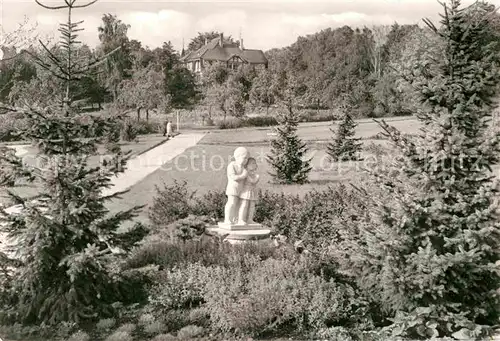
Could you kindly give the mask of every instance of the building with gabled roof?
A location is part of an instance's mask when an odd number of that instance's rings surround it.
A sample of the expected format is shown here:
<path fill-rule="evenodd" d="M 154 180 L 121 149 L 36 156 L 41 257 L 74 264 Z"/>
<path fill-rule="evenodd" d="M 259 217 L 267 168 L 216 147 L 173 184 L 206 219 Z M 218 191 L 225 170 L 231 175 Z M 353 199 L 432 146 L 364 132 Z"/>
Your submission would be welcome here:
<path fill-rule="evenodd" d="M 205 67 L 215 62 L 220 62 L 225 63 L 228 68 L 235 69 L 244 64 L 257 66 L 268 67 L 268 61 L 263 52 L 264 51 L 253 49 L 245 49 L 243 45 L 243 40 L 240 39 L 240 44 L 231 44 L 223 42 L 223 34 L 220 34 L 220 36 L 211 40 L 210 42 L 206 41 L 204 45 L 196 51 L 190 52 L 180 58 L 180 62 L 187 68 L 193 72 L 197 73 L 201 73 Z"/>

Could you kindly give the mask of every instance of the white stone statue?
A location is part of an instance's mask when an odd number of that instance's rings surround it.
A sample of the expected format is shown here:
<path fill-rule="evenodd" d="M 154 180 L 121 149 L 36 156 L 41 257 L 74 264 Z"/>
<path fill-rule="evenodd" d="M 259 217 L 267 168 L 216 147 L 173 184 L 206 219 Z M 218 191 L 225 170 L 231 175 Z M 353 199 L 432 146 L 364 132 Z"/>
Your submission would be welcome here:
<path fill-rule="evenodd" d="M 246 165 L 247 175 L 243 184 L 243 187 L 239 195 L 240 203 L 238 218 L 238 225 L 254 224 L 253 217 L 254 217 L 255 207 L 256 201 L 258 196 L 256 186 L 259 181 L 260 175 L 256 174 L 257 168 L 257 163 L 255 158 L 249 157 Z"/>
<path fill-rule="evenodd" d="M 248 241 L 268 240 L 271 230 L 258 223 L 254 223 L 253 219 L 255 210 L 255 206 L 258 195 L 256 188 L 259 178 L 257 171 L 257 162 L 255 158 L 250 157 L 248 150 L 243 147 L 239 147 L 234 152 L 234 161 L 230 162 L 227 168 L 227 175 L 228 181 L 226 189 L 226 194 L 228 198 L 225 206 L 224 221 L 219 223 L 215 226 L 207 228 L 208 234 L 214 235 L 223 236 L 224 240 L 232 244 L 242 243 Z"/>
<path fill-rule="evenodd" d="M 237 223 L 240 203 L 240 196 L 246 179 L 248 174 L 247 170 L 245 168 L 247 161 L 249 157 L 249 153 L 247 149 L 243 147 L 238 147 L 234 152 L 234 161 L 230 162 L 227 168 L 227 175 L 228 181 L 226 189 L 226 193 L 228 200 L 225 206 L 225 213 L 224 224 L 233 224 Z"/>

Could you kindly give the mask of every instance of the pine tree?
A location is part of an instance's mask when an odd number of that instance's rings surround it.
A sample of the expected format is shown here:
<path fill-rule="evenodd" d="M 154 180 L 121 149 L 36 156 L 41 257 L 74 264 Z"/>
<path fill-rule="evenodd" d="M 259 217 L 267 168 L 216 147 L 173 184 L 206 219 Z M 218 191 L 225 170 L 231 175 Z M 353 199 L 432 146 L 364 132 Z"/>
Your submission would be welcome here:
<path fill-rule="evenodd" d="M 266 157 L 273 170 L 270 174 L 277 183 L 287 183 L 285 184 L 298 183 L 300 184 L 308 182 L 308 175 L 312 168 L 310 164 L 311 159 L 304 159 L 308 150 L 306 145 L 298 136 L 297 131 L 299 116 L 294 110 L 297 87 L 295 80 L 289 78 L 280 100 L 286 109 L 280 118 L 280 126 L 276 128 L 278 137 L 271 142 L 271 153 Z"/>
<path fill-rule="evenodd" d="M 342 119 L 336 132 L 332 129 L 329 130 L 334 134 L 333 141 L 327 145 L 327 153 L 333 162 L 343 161 L 355 161 L 360 160 L 359 153 L 362 149 L 362 143 L 360 142 L 360 138 L 355 138 L 355 130 L 357 126 L 356 122 L 352 118 L 349 113 L 348 106 L 344 106 L 342 112 Z"/>
<path fill-rule="evenodd" d="M 114 152 L 114 159 L 107 167 L 91 166 L 87 163 L 88 156 L 96 153 L 98 145 L 109 142 L 116 142 L 116 118 L 110 116 L 81 114 L 73 106 L 71 88 L 104 59 L 96 60 L 88 64 L 83 64 L 76 54 L 78 23 L 72 22 L 72 10 L 92 5 L 95 1 L 81 5 L 76 4 L 76 0 L 65 0 L 62 6 L 49 6 L 39 3 L 42 7 L 53 10 L 68 9 L 68 22 L 61 25 L 59 30 L 62 34 L 60 47 L 64 52 L 63 57 L 54 55 L 43 43 L 47 56 L 32 55 L 37 63 L 65 83 L 64 101 L 43 108 L 26 106 L 22 108 L 2 106 L 5 112 L 16 112 L 22 114 L 29 122 L 27 130 L 22 133 L 23 137 L 32 141 L 39 148 L 38 159 L 44 162 L 42 166 L 29 168 L 11 156 L 3 160 L 11 164 L 17 177 L 24 175 L 34 179 L 41 187 L 41 194 L 36 202 L 25 200 L 11 193 L 12 198 L 23 207 L 19 214 L 9 214 L 5 211 L 0 212 L 3 223 L 0 227 L 15 242 L 13 247 L 7 250 L 18 262 L 3 284 L 9 288 L 8 300 L 1 301 L 4 322 L 37 323 L 56 324 L 63 321 L 82 322 L 92 318 L 111 315 L 116 302 L 126 303 L 140 298 L 140 288 L 135 288 L 132 280 L 120 273 L 120 261 L 146 232 L 140 225 L 136 225 L 126 233 L 117 233 L 122 222 L 132 219 L 138 212 L 140 206 L 111 215 L 105 205 L 108 200 L 118 197 L 123 192 L 104 197 L 102 191 L 111 186 L 111 177 L 122 171 L 128 156 L 121 153 L 116 143 L 110 145 L 109 150 Z M 0 259 L 8 258 L 4 254 Z"/>
<path fill-rule="evenodd" d="M 500 316 L 500 297 L 498 291 L 500 280 L 500 225 L 497 203 L 498 189 L 490 168 L 499 161 L 500 133 L 489 125 L 494 106 L 493 101 L 500 78 L 499 57 L 495 50 L 497 43 L 492 39 L 490 22 L 493 12 L 479 14 L 477 4 L 461 9 L 459 0 L 451 0 L 445 9 L 440 29 L 425 19 L 429 28 L 442 39 L 445 47 L 441 54 L 429 60 L 411 80 L 420 95 L 421 107 L 418 117 L 423 126 L 421 136 L 410 139 L 382 121 L 381 126 L 401 152 L 401 158 L 395 161 L 394 171 L 389 174 L 376 172 L 378 186 L 384 189 L 362 215 L 366 219 L 359 219 L 344 235 L 345 241 L 339 249 L 344 250 L 346 258 L 345 270 L 357 274 L 360 284 L 377 299 L 385 309 L 395 314 L 393 330 L 396 335 L 424 339 L 434 336 L 452 336 L 462 339 L 477 339 L 497 323 Z M 374 197 L 374 193 L 368 193 L 367 199 Z"/>

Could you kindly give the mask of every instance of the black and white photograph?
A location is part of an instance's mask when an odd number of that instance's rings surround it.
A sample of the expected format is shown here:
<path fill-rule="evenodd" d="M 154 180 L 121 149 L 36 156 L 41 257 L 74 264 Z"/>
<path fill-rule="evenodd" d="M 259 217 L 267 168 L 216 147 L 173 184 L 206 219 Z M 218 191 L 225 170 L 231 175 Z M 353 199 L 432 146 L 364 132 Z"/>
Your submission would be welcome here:
<path fill-rule="evenodd" d="M 40 0 L 0 0 L 0 341 L 500 341 L 500 0 Z"/>

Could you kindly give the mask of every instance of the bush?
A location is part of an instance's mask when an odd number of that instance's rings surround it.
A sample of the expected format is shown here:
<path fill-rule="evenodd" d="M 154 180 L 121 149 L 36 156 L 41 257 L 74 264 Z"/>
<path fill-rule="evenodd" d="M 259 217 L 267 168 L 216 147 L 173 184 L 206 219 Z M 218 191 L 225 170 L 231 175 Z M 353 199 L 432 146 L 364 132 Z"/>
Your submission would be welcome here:
<path fill-rule="evenodd" d="M 137 327 L 135 324 L 131 323 L 127 323 L 122 325 L 116 331 L 125 332 L 132 335 L 136 329 Z"/>
<path fill-rule="evenodd" d="M 108 331 L 112 329 L 115 325 L 116 324 L 116 320 L 112 318 L 108 318 L 108 319 L 100 319 L 96 325 L 96 329 L 102 332 L 103 331 Z"/>
<path fill-rule="evenodd" d="M 170 334 L 161 334 L 156 336 L 150 341 L 177 341 L 178 339 L 174 336 Z"/>
<path fill-rule="evenodd" d="M 224 120 L 218 121 L 217 125 L 219 129 L 235 129 L 245 127 L 265 127 L 278 125 L 279 123 L 274 116 L 252 116 L 254 117 L 236 118 L 231 118 Z"/>
<path fill-rule="evenodd" d="M 203 336 L 206 330 L 202 327 L 194 325 L 190 325 L 182 328 L 178 333 L 178 337 L 181 339 L 188 339 L 197 338 Z"/>
<path fill-rule="evenodd" d="M 244 120 L 244 124 L 249 127 L 260 127 L 275 126 L 279 124 L 278 120 L 273 116 L 256 116 L 252 117 L 249 117 Z"/>
<path fill-rule="evenodd" d="M 190 215 L 183 219 L 178 220 L 170 225 L 169 230 L 173 231 L 173 236 L 179 240 L 181 240 L 184 242 L 199 237 L 205 233 L 205 229 L 209 226 L 211 221 L 209 217 L 199 216 Z"/>
<path fill-rule="evenodd" d="M 233 266 L 227 268 L 218 267 L 212 270 L 213 279 L 206 284 L 205 306 L 210 314 L 213 327 L 217 330 L 225 332 L 234 331 L 239 334 L 261 335 L 272 334 L 286 334 L 290 332 L 310 332 L 337 325 L 353 323 L 366 311 L 361 309 L 365 304 L 356 292 L 347 285 L 325 280 L 319 276 L 310 273 L 306 262 L 298 260 L 282 260 L 270 259 L 262 261 L 253 256 L 249 255 L 234 259 Z"/>
<path fill-rule="evenodd" d="M 176 179 L 172 185 L 163 184 L 163 188 L 156 186 L 156 195 L 154 198 L 153 204 L 149 211 L 149 218 L 156 227 L 164 227 L 175 221 L 185 218 L 191 213 L 191 205 L 195 192 L 188 189 L 186 181 L 180 183 Z"/>
<path fill-rule="evenodd" d="M 131 335 L 126 332 L 121 331 L 117 331 L 112 334 L 108 336 L 105 340 L 106 341 L 133 341 L 133 337 Z"/>
<path fill-rule="evenodd" d="M 308 193 L 301 198 L 293 195 L 278 194 L 268 191 L 260 191 L 258 202 L 256 206 L 255 220 L 271 228 L 274 234 L 281 234 L 287 236 L 291 241 L 298 240 L 303 240 L 312 246 L 319 246 L 324 242 L 338 239 L 337 230 L 341 224 L 344 217 L 345 208 L 361 204 L 358 195 L 353 191 L 347 189 L 343 184 L 330 187 L 321 191 L 312 191 Z"/>
<path fill-rule="evenodd" d="M 269 245 L 258 243 L 254 243 L 238 245 L 232 245 L 219 241 L 215 238 L 209 236 L 205 236 L 199 240 L 188 240 L 184 243 L 178 243 L 169 239 L 153 242 L 147 242 L 137 249 L 133 251 L 126 264 L 126 268 L 140 268 L 148 265 L 155 264 L 165 269 L 171 269 L 188 264 L 199 263 L 205 266 L 219 265 L 226 266 L 234 255 L 251 253 L 262 259 L 267 259 L 271 257 L 282 258 L 286 256 L 278 249 L 269 243 Z"/>
<path fill-rule="evenodd" d="M 203 301 L 203 290 L 209 278 L 210 268 L 197 263 L 194 263 L 161 272 L 158 276 L 158 284 L 152 289 L 150 297 L 150 303 L 153 307 L 155 311 L 164 311 L 198 307 Z"/>
<path fill-rule="evenodd" d="M 0 121 L 0 142 L 5 142 L 20 141 L 18 134 L 26 129 L 26 125 L 28 124 L 27 120 L 15 114 L 5 114 L 7 115 L 2 115 L 2 119 Z"/>
<path fill-rule="evenodd" d="M 155 321 L 145 325 L 143 329 L 145 334 L 152 336 L 154 336 L 162 333 L 166 331 L 166 327 L 164 323 L 160 321 Z"/>
<path fill-rule="evenodd" d="M 129 142 L 131 141 L 135 141 L 137 138 L 138 133 L 132 120 L 128 119 L 129 120 L 125 120 L 121 128 L 121 138 L 125 141 Z"/>
<path fill-rule="evenodd" d="M 151 122 L 144 120 L 141 120 L 137 121 L 132 121 L 135 129 L 138 135 L 146 135 L 151 134 L 160 133 L 162 129 L 161 124 L 156 122 Z"/>
<path fill-rule="evenodd" d="M 225 120 L 219 120 L 216 125 L 220 129 L 235 129 L 240 128 L 245 126 L 242 119 L 238 118 L 228 118 Z"/>
<path fill-rule="evenodd" d="M 70 336 L 67 340 L 68 341 L 90 341 L 90 337 L 87 333 L 80 331 L 78 331 Z"/>
<path fill-rule="evenodd" d="M 305 110 L 300 113 L 300 121 L 303 122 L 324 122 L 331 121 L 334 119 L 334 115 L 331 110 L 326 111 L 322 109 L 319 113 L 315 110 Z"/>
<path fill-rule="evenodd" d="M 387 156 L 389 153 L 389 148 L 384 146 L 380 144 L 371 142 L 371 143 L 365 145 L 364 150 L 367 153 L 374 155 L 378 161 L 383 156 Z"/>
<path fill-rule="evenodd" d="M 206 216 L 216 221 L 224 218 L 224 209 L 227 198 L 224 190 L 220 190 L 216 191 L 210 191 L 204 194 L 200 198 L 199 196 L 195 197 L 191 209 L 191 213 L 195 215 L 202 216 Z"/>
<path fill-rule="evenodd" d="M 197 192 L 188 190 L 187 181 L 181 182 L 174 181 L 174 184 L 170 185 L 163 184 L 163 188 L 156 186 L 156 194 L 153 204 L 150 209 L 149 214 L 150 221 L 157 227 L 164 227 L 177 220 L 186 218 L 191 214 L 197 216 L 206 216 L 215 222 L 223 218 L 224 214 L 224 208 L 227 198 L 224 191 L 210 191 L 200 196 L 195 196 Z"/>

